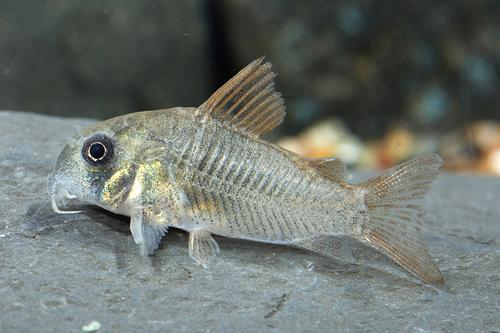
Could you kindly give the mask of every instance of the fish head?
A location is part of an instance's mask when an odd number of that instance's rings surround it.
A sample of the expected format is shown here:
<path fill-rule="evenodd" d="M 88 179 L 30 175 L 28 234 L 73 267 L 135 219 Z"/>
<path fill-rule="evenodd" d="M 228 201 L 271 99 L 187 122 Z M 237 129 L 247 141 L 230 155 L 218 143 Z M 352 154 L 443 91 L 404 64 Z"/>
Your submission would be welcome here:
<path fill-rule="evenodd" d="M 48 190 L 53 209 L 58 213 L 75 213 L 80 212 L 79 207 L 86 205 L 96 205 L 113 212 L 128 215 L 124 203 L 133 183 L 135 175 L 133 148 L 133 144 L 136 140 L 131 133 L 130 127 L 126 125 L 126 118 L 118 117 L 100 123 L 83 131 L 70 139 L 60 153 L 53 171 L 49 177 Z"/>

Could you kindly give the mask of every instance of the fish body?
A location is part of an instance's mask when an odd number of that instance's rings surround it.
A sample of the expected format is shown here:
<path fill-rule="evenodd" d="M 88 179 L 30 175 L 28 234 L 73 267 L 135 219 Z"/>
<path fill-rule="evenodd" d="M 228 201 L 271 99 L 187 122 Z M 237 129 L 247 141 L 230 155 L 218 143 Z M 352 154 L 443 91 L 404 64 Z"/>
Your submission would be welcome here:
<path fill-rule="evenodd" d="M 437 174 L 441 159 L 436 154 L 426 154 L 395 167 L 364 183 L 351 185 L 344 179 L 345 167 L 338 159 L 311 159 L 302 157 L 266 141 L 260 137 L 280 124 L 285 114 L 282 97 L 275 91 L 271 66 L 259 59 L 247 66 L 197 108 L 177 108 L 133 113 L 104 121 L 84 131 L 65 146 L 49 180 L 49 191 L 54 209 L 58 212 L 70 202 L 96 205 L 113 212 L 131 217 L 131 231 L 143 254 L 152 255 L 170 226 L 189 232 L 189 255 L 205 267 L 221 250 L 211 234 L 269 243 L 294 245 L 331 256 L 336 248 L 334 237 L 347 236 L 371 245 L 426 282 L 436 284 L 444 283 L 440 273 L 420 240 L 415 226 L 423 212 L 418 203 Z"/>

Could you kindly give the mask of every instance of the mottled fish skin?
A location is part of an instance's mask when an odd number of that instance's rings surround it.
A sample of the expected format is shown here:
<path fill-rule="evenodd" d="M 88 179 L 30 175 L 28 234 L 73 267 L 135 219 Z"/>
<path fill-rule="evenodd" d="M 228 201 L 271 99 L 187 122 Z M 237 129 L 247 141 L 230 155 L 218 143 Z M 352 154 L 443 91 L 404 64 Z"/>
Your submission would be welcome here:
<path fill-rule="evenodd" d="M 196 110 L 191 108 L 176 108 L 165 110 L 139 113 L 113 119 L 109 125 L 106 121 L 93 131 L 106 133 L 111 130 L 124 136 L 117 139 L 138 154 L 129 158 L 135 162 L 138 175 L 149 175 L 149 177 L 136 177 L 134 182 L 147 183 L 148 191 L 128 193 L 127 200 L 102 201 L 117 211 L 130 212 L 118 204 L 138 200 L 144 205 L 153 206 L 165 217 L 172 216 L 164 223 L 189 231 L 193 229 L 203 229 L 222 236 L 278 243 L 289 243 L 315 235 L 324 234 L 349 234 L 354 231 L 353 214 L 362 203 L 355 201 L 351 194 L 351 187 L 346 183 L 327 180 L 307 165 L 306 160 L 292 153 L 262 140 L 256 140 L 244 134 L 210 121 L 202 121 L 196 117 Z M 123 187 L 107 184 L 122 183 L 121 177 L 112 178 L 106 182 L 106 187 L 120 189 Z M 116 196 L 114 192 L 103 191 L 103 199 Z M 115 125 L 127 123 L 127 128 Z M 151 122 L 159 125 L 154 127 L 148 126 Z M 128 180 L 129 173 L 125 172 L 124 177 Z M 172 207 L 172 202 L 176 202 L 178 207 Z M 115 175 L 123 173 L 120 168 Z"/>
<path fill-rule="evenodd" d="M 371 245 L 428 283 L 442 285 L 444 281 L 416 232 L 415 222 L 421 217 L 421 209 L 418 203 L 436 176 L 441 160 L 436 154 L 427 154 L 393 168 L 381 175 L 361 184 L 351 185 L 342 178 L 346 166 L 336 159 L 307 159 L 259 138 L 280 124 L 285 114 L 281 95 L 275 91 L 271 66 L 259 59 L 247 66 L 198 108 L 183 107 L 134 113 L 106 120 L 82 132 L 65 146 L 49 181 L 49 191 L 54 209 L 58 212 L 70 202 L 97 205 L 113 212 L 131 217 L 131 231 L 143 254 L 152 254 L 170 226 L 190 232 L 189 253 L 193 259 L 205 266 L 221 250 L 211 234 L 270 243 L 292 244 L 328 255 L 335 247 L 328 245 L 333 236 L 348 236 Z"/>

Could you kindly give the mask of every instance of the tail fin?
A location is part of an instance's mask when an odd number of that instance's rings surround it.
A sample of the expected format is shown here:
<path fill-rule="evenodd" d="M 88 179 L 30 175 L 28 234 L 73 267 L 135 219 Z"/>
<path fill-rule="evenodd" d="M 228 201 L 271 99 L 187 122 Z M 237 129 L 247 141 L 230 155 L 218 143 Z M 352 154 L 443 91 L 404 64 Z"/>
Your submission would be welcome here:
<path fill-rule="evenodd" d="M 367 243 L 390 258 L 403 267 L 417 276 L 425 282 L 436 285 L 444 285 L 444 280 L 438 268 L 430 256 L 425 245 L 419 238 L 418 224 L 424 212 L 419 203 L 438 174 L 438 169 L 442 164 L 442 160 L 437 154 L 427 153 L 389 169 L 382 174 L 358 185 L 365 190 L 365 201 L 368 211 L 368 219 L 363 225 L 359 239 Z"/>

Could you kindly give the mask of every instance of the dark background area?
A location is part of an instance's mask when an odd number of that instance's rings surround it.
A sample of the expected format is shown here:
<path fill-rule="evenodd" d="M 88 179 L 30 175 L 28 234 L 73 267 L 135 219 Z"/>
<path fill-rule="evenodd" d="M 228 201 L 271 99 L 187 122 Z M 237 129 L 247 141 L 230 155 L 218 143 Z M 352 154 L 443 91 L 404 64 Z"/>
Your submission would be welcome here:
<path fill-rule="evenodd" d="M 0 109 L 29 111 L 71 117 L 103 118 L 141 110 L 199 105 L 219 86 L 249 62 L 264 55 L 272 62 L 277 73 L 277 87 L 285 97 L 288 115 L 277 135 L 293 135 L 325 119 L 338 118 L 352 134 L 363 141 L 381 138 L 395 127 L 402 127 L 409 131 L 434 136 L 452 131 L 459 137 L 468 138 L 459 150 L 466 150 L 470 156 L 477 154 L 470 125 L 477 120 L 500 120 L 500 4 L 499 0 L 467 1 L 339 1 L 190 0 L 186 1 L 85 1 L 69 0 L 29 1 L 3 0 L 0 4 Z"/>

